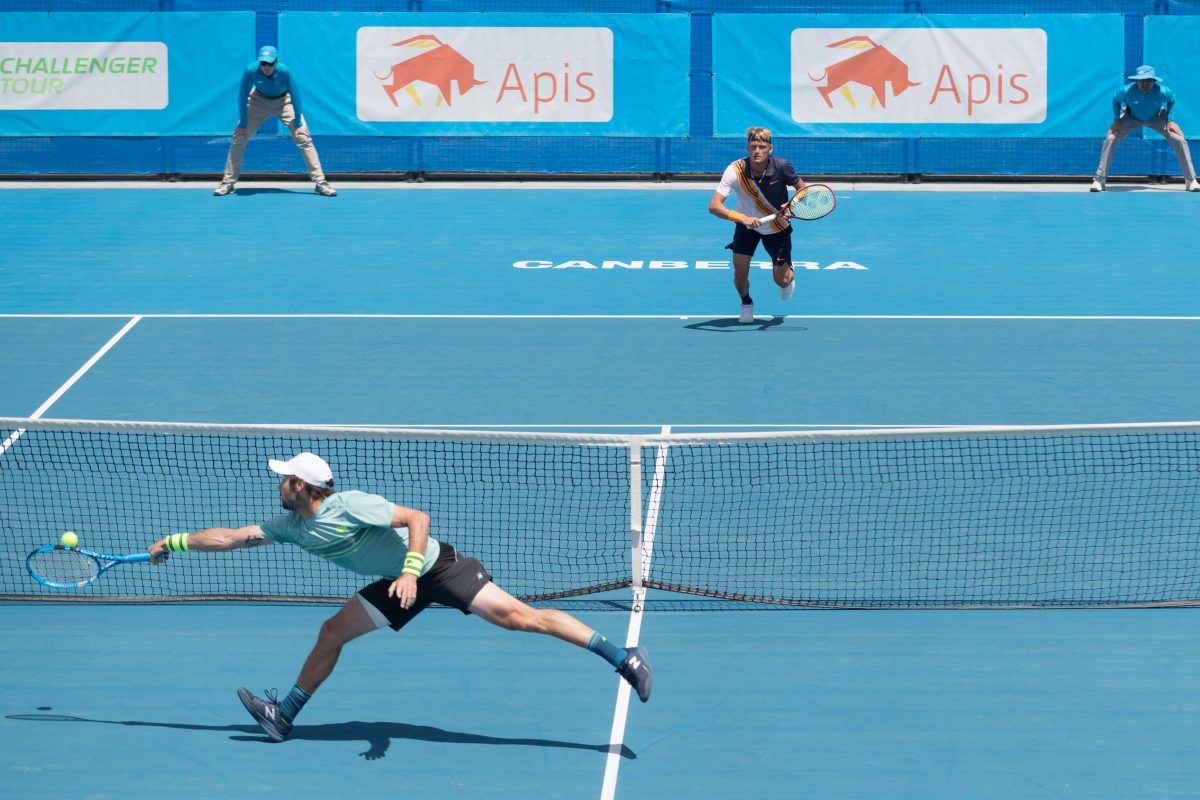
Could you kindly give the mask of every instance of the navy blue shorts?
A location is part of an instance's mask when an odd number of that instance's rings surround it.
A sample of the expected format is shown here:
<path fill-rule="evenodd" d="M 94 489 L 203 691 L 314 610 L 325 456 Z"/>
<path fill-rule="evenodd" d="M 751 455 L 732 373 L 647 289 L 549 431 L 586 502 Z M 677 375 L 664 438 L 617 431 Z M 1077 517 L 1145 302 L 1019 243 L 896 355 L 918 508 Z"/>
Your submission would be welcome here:
<path fill-rule="evenodd" d="M 418 579 L 417 598 L 412 607 L 403 610 L 396 597 L 388 595 L 388 590 L 395 578 L 383 578 L 363 588 L 357 594 L 386 617 L 392 629 L 398 631 L 413 618 L 431 604 L 436 603 L 456 608 L 469 615 L 469 606 L 481 589 L 492 579 L 478 559 L 461 557 L 452 545 L 442 542 L 439 556 L 433 567 Z"/>
<path fill-rule="evenodd" d="M 783 231 L 765 235 L 738 223 L 735 228 L 733 241 L 725 247 L 735 254 L 752 256 L 760 242 L 775 264 L 791 264 L 791 244 L 792 228 L 790 227 Z"/>

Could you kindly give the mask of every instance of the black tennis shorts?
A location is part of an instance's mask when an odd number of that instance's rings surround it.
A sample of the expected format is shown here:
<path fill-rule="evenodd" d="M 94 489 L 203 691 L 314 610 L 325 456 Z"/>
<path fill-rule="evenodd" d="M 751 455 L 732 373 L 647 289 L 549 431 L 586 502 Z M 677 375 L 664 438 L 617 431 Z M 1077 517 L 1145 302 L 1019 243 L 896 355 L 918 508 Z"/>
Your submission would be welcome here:
<path fill-rule="evenodd" d="M 452 545 L 442 542 L 439 556 L 433 567 L 418 579 L 416 602 L 408 609 L 402 609 L 397 598 L 388 596 L 388 589 L 395 579 L 383 578 L 361 589 L 358 594 L 386 617 L 392 629 L 398 631 L 431 604 L 436 603 L 456 608 L 469 615 L 469 606 L 481 589 L 492 580 L 481 562 L 474 558 L 462 558 Z"/>
<path fill-rule="evenodd" d="M 791 263 L 791 244 L 792 228 L 790 227 L 783 231 L 765 235 L 738 223 L 735 228 L 733 241 L 725 247 L 736 254 L 749 256 L 753 255 L 760 240 L 766 252 L 771 256 L 773 263 Z"/>

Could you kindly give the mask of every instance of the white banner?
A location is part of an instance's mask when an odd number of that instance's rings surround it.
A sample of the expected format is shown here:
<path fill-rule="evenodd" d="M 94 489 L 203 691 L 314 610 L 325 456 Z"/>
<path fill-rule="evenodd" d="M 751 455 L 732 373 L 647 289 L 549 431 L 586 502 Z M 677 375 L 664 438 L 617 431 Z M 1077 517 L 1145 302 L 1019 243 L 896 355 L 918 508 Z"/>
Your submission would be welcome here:
<path fill-rule="evenodd" d="M 802 123 L 920 123 L 1035 124 L 1045 121 L 1047 110 L 1047 35 L 1039 28 L 984 29 L 956 28 L 798 28 L 791 32 L 792 119 Z"/>
<path fill-rule="evenodd" d="M 613 116 L 613 34 L 609 28 L 560 27 L 364 27 L 357 30 L 356 81 L 357 116 L 364 121 L 389 122 L 607 122 Z"/>
<path fill-rule="evenodd" d="M 168 105 L 168 50 L 164 42 L 0 42 L 0 110 L 96 110 L 163 109 Z"/>

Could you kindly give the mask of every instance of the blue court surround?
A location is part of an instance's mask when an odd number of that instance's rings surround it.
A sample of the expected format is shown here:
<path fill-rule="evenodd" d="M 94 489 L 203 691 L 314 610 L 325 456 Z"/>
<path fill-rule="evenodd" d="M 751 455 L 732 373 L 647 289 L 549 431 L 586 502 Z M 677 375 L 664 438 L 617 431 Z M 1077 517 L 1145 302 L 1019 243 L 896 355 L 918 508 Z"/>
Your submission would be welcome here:
<path fill-rule="evenodd" d="M 476 189 L 424 188 L 347 191 L 332 201 L 306 189 L 248 188 L 217 203 L 209 186 L 175 190 L 31 189 L 0 192 L 0 207 L 9 231 L 0 277 L 0 313 L 503 314 L 563 314 L 724 316 L 737 311 L 729 269 L 697 269 L 697 261 L 729 262 L 730 225 L 705 213 L 714 186 L 648 190 L 515 189 L 494 185 Z M 1191 226 L 1198 199 L 1179 190 L 1112 191 L 1098 196 L 1067 192 L 913 192 L 893 189 L 842 191 L 834 216 L 798 226 L 793 259 L 821 266 L 801 272 L 797 302 L 784 306 L 764 273 L 751 281 L 759 314 L 1192 315 L 1197 305 L 1186 287 L 1195 261 Z M 517 269 L 514 262 L 589 263 L 598 267 L 605 261 L 644 262 L 641 269 L 603 268 Z M 651 269 L 653 260 L 689 263 L 686 269 Z"/>
<path fill-rule="evenodd" d="M 46 417 L 638 430 L 976 423 L 1025 424 L 1196 419 L 1199 271 L 1191 240 L 1197 198 L 1178 191 L 1085 192 L 844 190 L 834 216 L 799 229 L 796 259 L 867 267 L 802 271 L 796 299 L 781 303 L 764 270 L 753 275 L 760 324 L 738 327 L 729 269 L 696 270 L 697 261 L 724 259 L 729 227 L 704 213 L 712 187 L 596 190 L 565 188 L 345 188 L 336 200 L 269 188 L 214 200 L 208 186 L 176 189 L 16 189 L 0 191 L 0 211 L 10 231 L 0 269 L 0 344 L 7 357 L 0 415 L 28 416 L 136 315 L 145 315 L 45 413 Z M 654 698 L 629 709 L 616 796 L 1099 798 L 1186 797 L 1200 777 L 1192 752 L 1200 618 L 1193 610 L 966 612 L 837 612 L 750 610 L 661 599 L 647 610 L 640 634 L 657 667 Z M 414 796 L 595 797 L 601 794 L 617 679 L 598 658 L 547 639 L 509 634 L 450 611 L 434 611 L 400 635 L 378 633 L 351 644 L 284 746 L 268 746 L 232 694 L 237 687 L 288 689 L 329 607 L 4 604 L 0 632 L 8 644 L 0 672 L 0 777 L 12 797 L 261 797 L 263 783 L 290 797 L 403 791 Z M 687 269 L 515 269 L 522 260 L 684 260 Z M 622 639 L 630 618 L 617 602 L 569 609 L 613 639 Z M 194 316 L 190 314 L 408 314 L 338 318 Z M 953 318 L 962 315 L 1045 315 L 1047 319 Z M 715 520 L 714 547 L 730 533 Z"/>

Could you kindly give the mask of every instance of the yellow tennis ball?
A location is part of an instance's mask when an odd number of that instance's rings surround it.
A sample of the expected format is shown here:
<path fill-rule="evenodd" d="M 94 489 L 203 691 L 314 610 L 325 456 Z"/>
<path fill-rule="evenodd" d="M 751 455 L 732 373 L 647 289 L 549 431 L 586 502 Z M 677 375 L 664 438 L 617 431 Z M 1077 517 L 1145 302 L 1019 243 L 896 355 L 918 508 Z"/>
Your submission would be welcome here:
<path fill-rule="evenodd" d="M 60 538 L 60 542 L 63 546 L 70 547 L 75 547 L 78 543 L 78 538 L 75 532 L 71 531 L 65 531 Z"/>

